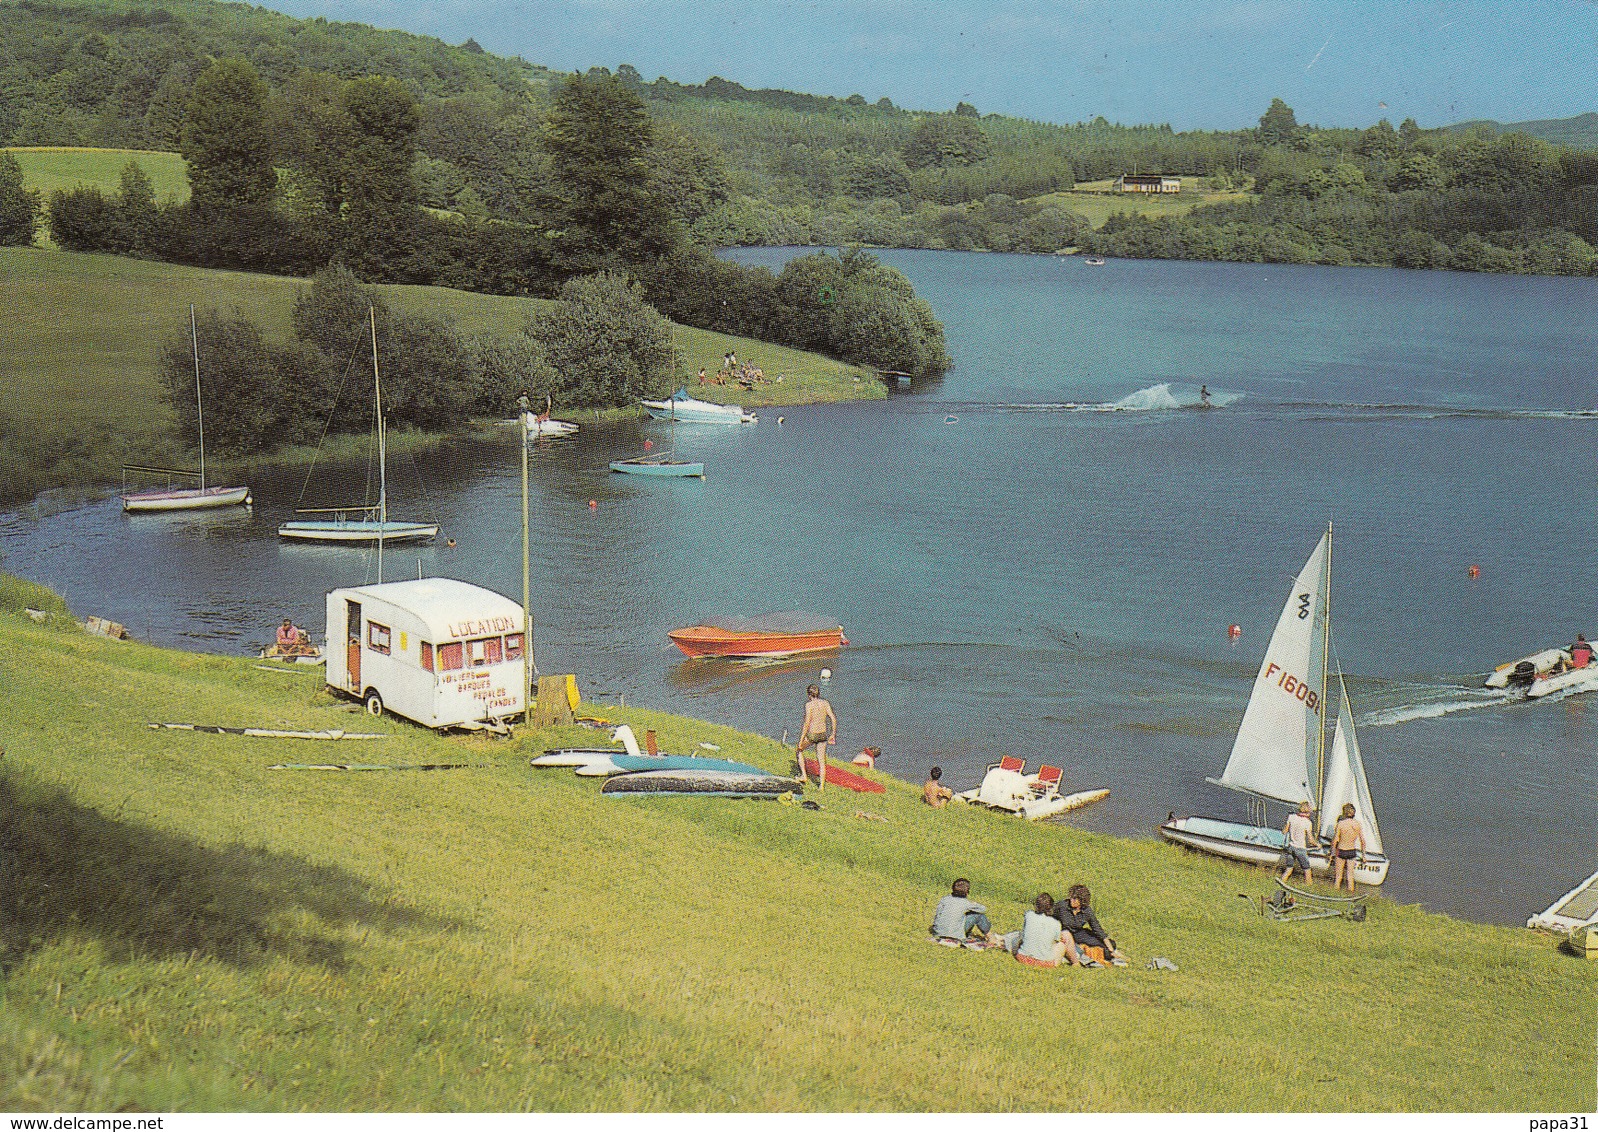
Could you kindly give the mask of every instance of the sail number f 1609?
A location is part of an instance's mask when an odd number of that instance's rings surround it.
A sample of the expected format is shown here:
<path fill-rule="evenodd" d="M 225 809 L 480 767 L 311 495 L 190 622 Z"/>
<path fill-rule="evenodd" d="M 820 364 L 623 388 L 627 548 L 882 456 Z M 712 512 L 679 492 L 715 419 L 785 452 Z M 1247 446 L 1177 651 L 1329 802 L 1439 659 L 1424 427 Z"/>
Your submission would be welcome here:
<path fill-rule="evenodd" d="M 1312 711 L 1320 712 L 1320 697 L 1305 681 L 1288 672 L 1272 661 L 1259 679 L 1269 681 L 1275 676 L 1274 682 L 1276 686 L 1303 703 Z"/>

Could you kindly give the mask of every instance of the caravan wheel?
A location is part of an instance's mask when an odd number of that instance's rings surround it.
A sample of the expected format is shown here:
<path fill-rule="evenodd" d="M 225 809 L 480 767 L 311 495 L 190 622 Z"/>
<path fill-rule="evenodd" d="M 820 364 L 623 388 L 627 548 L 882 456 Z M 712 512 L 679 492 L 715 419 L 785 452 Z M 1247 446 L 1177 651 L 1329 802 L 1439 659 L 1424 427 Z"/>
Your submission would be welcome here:
<path fill-rule="evenodd" d="M 381 696 L 376 690 L 368 688 L 365 694 L 364 703 L 367 713 L 375 717 L 383 715 L 384 705 Z"/>

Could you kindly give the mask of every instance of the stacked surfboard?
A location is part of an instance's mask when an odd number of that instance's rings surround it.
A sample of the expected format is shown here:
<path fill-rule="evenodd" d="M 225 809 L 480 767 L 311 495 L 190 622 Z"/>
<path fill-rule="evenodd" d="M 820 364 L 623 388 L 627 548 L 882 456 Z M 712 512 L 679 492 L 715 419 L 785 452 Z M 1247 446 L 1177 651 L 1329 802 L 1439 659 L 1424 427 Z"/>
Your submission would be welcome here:
<path fill-rule="evenodd" d="M 630 753 L 624 748 L 555 749 L 531 760 L 531 766 L 542 768 L 572 768 L 578 776 L 605 778 L 601 793 L 610 796 L 671 796 L 696 795 L 735 798 L 774 798 L 803 790 L 794 780 L 773 774 L 753 765 L 712 757 Z"/>

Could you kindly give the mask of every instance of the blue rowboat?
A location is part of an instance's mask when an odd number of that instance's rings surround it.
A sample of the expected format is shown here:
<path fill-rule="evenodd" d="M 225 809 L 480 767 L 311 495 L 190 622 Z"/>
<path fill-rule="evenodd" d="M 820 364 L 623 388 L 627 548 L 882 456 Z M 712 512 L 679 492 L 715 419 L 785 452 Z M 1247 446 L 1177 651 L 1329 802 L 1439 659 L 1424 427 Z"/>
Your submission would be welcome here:
<path fill-rule="evenodd" d="M 686 462 L 667 457 L 638 457 L 633 459 L 613 461 L 609 464 L 611 471 L 638 475 L 704 478 L 704 466 L 702 462 Z"/>

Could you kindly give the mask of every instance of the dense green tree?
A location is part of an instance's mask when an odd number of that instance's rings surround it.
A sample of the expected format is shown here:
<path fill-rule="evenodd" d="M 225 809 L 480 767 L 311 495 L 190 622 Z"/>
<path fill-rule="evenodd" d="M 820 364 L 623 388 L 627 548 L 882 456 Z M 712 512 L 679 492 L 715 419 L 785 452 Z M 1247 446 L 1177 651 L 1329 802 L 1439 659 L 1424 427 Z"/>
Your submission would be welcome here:
<path fill-rule="evenodd" d="M 631 262 L 661 253 L 669 243 L 666 209 L 656 190 L 649 163 L 654 135 L 643 100 L 613 76 L 592 73 L 563 80 L 549 116 L 543 143 L 554 164 L 554 207 L 564 228 L 564 241 L 574 262 L 599 262 L 612 255 Z"/>
<path fill-rule="evenodd" d="M 94 187 L 81 186 L 70 190 L 56 190 L 49 198 L 49 229 L 51 240 L 62 248 L 78 251 L 115 251 L 119 242 L 115 201 Z"/>
<path fill-rule="evenodd" d="M 414 97 L 397 80 L 384 76 L 366 76 L 345 86 L 340 103 L 348 120 L 348 148 L 343 158 L 346 199 L 343 215 L 343 248 L 348 261 L 364 276 L 384 275 L 393 260 L 407 251 L 414 240 L 417 216 L 417 192 L 412 170 L 420 114 Z"/>
<path fill-rule="evenodd" d="M 1416 152 L 1406 155 L 1398 164 L 1389 183 L 1393 191 L 1435 191 L 1443 188 L 1447 180 L 1447 174 L 1440 162 L 1428 154 Z"/>
<path fill-rule="evenodd" d="M 974 106 L 966 102 L 962 101 L 958 103 L 953 112 L 955 115 L 972 118 L 979 118 L 980 114 Z"/>
<path fill-rule="evenodd" d="M 626 405 L 642 397 L 665 393 L 677 374 L 677 361 L 668 322 L 645 301 L 639 287 L 620 274 L 606 272 L 570 279 L 561 289 L 559 301 L 533 314 L 526 333 L 542 346 L 557 375 L 558 400 L 567 405 L 605 407 Z"/>
<path fill-rule="evenodd" d="M 1381 119 L 1374 125 L 1361 133 L 1355 150 L 1360 156 L 1379 160 L 1390 158 L 1398 154 L 1403 148 L 1403 143 L 1387 119 Z"/>
<path fill-rule="evenodd" d="M 293 172 L 289 182 L 296 196 L 290 206 L 309 222 L 338 229 L 342 222 L 343 209 L 348 195 L 348 162 L 354 139 L 351 121 L 344 105 L 345 81 L 332 74 L 302 70 L 290 77 L 270 104 L 269 123 L 279 160 Z"/>
<path fill-rule="evenodd" d="M 716 144 L 674 126 L 666 125 L 655 129 L 651 150 L 651 190 L 672 217 L 690 225 L 697 222 L 727 200 L 730 194 L 730 180 L 724 155 Z"/>
<path fill-rule="evenodd" d="M 898 156 L 890 154 L 874 158 L 850 158 L 843 163 L 840 172 L 840 188 L 850 196 L 864 201 L 904 195 L 909 191 L 911 182 L 908 168 Z"/>
<path fill-rule="evenodd" d="M 547 397 L 564 396 L 555 370 L 541 345 L 526 334 L 501 335 L 484 333 L 468 341 L 475 362 L 469 411 L 474 415 L 501 417 L 512 410 L 518 396 L 526 392 L 540 408 Z"/>
<path fill-rule="evenodd" d="M 25 246 L 33 243 L 39 220 L 40 199 L 38 193 L 25 188 L 22 171 L 16 159 L 10 153 L 0 153 L 0 246 Z"/>
<path fill-rule="evenodd" d="M 922 118 L 903 150 L 903 161 L 911 170 L 935 166 L 968 165 L 982 160 L 990 154 L 991 147 L 982 126 L 975 118 L 963 115 L 930 115 Z"/>
<path fill-rule="evenodd" d="M 182 135 L 181 151 L 188 164 L 192 203 L 199 212 L 211 213 L 269 205 L 276 188 L 272 143 L 266 124 L 267 89 L 252 66 L 241 58 L 226 58 L 214 63 L 196 78 L 188 103 Z"/>
<path fill-rule="evenodd" d="M 1293 110 L 1280 98 L 1273 98 L 1265 114 L 1261 116 L 1256 134 L 1257 139 L 1261 144 L 1268 145 L 1291 144 L 1298 139 L 1301 132 Z"/>
<path fill-rule="evenodd" d="M 159 244 L 158 231 L 161 220 L 154 196 L 153 183 L 138 162 L 130 162 L 121 170 L 119 195 L 116 204 L 116 217 L 120 248 L 135 255 L 147 255 L 156 252 Z"/>

